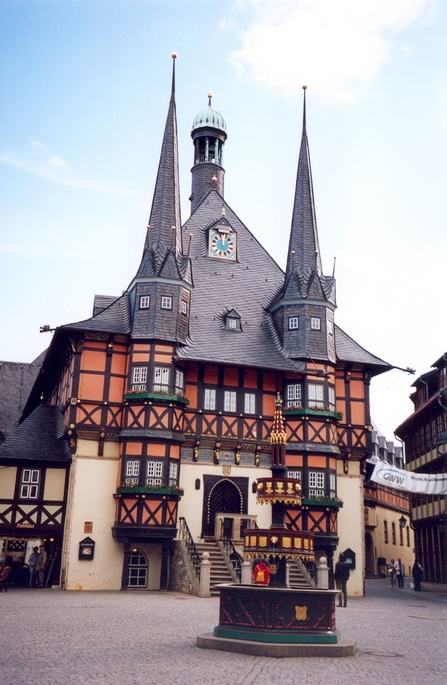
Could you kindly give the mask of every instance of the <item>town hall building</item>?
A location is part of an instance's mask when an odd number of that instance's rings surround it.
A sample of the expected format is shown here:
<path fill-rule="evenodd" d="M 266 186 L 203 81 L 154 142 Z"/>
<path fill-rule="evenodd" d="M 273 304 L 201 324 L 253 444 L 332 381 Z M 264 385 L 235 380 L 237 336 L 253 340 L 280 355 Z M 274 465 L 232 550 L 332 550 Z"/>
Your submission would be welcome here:
<path fill-rule="evenodd" d="M 316 220 L 304 100 L 302 135 L 285 272 L 279 267 L 225 199 L 224 151 L 228 135 L 224 118 L 209 104 L 193 121 L 191 216 L 181 224 L 174 58 L 170 100 L 148 226 L 141 261 L 129 286 L 119 297 L 95 296 L 92 317 L 56 328 L 18 426 L 0 446 L 0 538 L 25 542 L 43 540 L 52 563 L 48 583 L 68 590 L 179 589 L 179 546 L 193 557 L 201 541 L 228 539 L 238 551 L 245 529 L 269 527 L 271 510 L 256 503 L 256 479 L 268 477 L 271 469 L 271 434 L 277 396 L 281 397 L 287 442 L 285 458 L 288 478 L 301 483 L 302 503 L 287 507 L 286 522 L 288 529 L 313 533 L 316 558 L 325 555 L 332 569 L 336 552 L 350 550 L 352 565 L 349 593 L 363 595 L 365 548 L 363 477 L 365 461 L 371 454 L 371 421 L 369 390 L 371 379 L 393 367 L 363 348 L 335 324 L 336 294 L 334 277 L 323 273 Z"/>

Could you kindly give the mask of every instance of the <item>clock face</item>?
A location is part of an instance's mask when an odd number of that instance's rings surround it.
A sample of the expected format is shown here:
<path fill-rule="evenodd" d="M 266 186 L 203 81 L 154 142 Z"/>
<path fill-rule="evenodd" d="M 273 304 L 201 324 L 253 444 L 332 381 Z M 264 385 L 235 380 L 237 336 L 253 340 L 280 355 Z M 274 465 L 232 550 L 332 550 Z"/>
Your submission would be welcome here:
<path fill-rule="evenodd" d="M 232 260 L 236 259 L 236 233 L 223 233 L 216 231 L 211 231 L 209 241 L 209 256 Z"/>

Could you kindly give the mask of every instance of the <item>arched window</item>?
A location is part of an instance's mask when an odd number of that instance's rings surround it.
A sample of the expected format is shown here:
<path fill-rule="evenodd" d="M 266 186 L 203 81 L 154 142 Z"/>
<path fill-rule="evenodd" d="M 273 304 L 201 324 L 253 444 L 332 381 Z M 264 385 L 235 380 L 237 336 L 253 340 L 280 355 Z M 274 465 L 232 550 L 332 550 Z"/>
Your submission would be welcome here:
<path fill-rule="evenodd" d="M 128 587 L 131 588 L 145 588 L 147 585 L 148 565 L 147 558 L 141 550 L 137 548 L 133 548 L 130 553 L 129 564 Z"/>

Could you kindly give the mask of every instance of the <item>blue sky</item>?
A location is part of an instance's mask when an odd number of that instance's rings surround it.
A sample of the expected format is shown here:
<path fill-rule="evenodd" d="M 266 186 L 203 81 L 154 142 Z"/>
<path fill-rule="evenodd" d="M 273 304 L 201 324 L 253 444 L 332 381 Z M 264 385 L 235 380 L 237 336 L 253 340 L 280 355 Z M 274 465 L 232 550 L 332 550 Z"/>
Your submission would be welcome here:
<path fill-rule="evenodd" d="M 40 325 L 56 326 L 89 317 L 95 293 L 118 295 L 127 287 L 139 264 L 152 197 L 170 91 L 171 52 L 177 51 L 177 102 L 183 222 L 188 218 L 192 153 L 190 130 L 194 116 L 207 105 L 207 91 L 214 92 L 213 105 L 227 122 L 225 198 L 281 266 L 285 265 L 302 120 L 302 85 L 307 84 L 307 119 L 321 252 L 325 274 L 331 273 L 336 255 L 337 324 L 368 350 L 396 366 L 415 368 L 419 375 L 446 351 L 445 280 L 447 240 L 447 6 L 440 0 L 183 0 L 0 0 L 0 284 L 3 295 L 0 359 L 29 363 L 49 344 L 49 334 L 39 334 Z M 396 369 L 372 382 L 372 415 L 387 437 L 413 408 L 408 398 L 414 378 Z"/>

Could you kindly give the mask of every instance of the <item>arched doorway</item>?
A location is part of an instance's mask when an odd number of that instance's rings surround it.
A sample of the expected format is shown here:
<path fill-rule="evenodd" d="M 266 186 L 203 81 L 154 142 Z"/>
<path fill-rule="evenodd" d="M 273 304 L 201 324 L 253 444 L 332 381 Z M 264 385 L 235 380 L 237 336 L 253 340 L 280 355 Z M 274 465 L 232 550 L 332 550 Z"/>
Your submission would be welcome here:
<path fill-rule="evenodd" d="M 129 560 L 128 583 L 128 588 L 147 588 L 148 570 L 148 562 L 146 556 L 139 548 L 133 547 L 130 552 Z"/>
<path fill-rule="evenodd" d="M 365 572 L 367 577 L 375 576 L 378 573 L 375 567 L 374 548 L 374 542 L 371 533 L 367 532 L 365 534 Z"/>
<path fill-rule="evenodd" d="M 215 526 L 215 518 L 217 513 L 246 513 L 246 497 L 244 492 L 239 483 L 228 478 L 220 478 L 206 484 L 205 487 L 203 512 L 202 523 L 202 537 L 210 537 L 214 536 Z M 247 479 L 237 479 L 238 481 Z"/>

